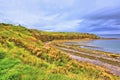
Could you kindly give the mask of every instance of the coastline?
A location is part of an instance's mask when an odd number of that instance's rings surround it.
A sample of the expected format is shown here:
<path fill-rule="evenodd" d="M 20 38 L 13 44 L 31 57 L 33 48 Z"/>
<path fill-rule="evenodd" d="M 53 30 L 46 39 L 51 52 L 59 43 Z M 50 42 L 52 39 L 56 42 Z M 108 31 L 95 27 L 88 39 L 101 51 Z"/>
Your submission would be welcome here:
<path fill-rule="evenodd" d="M 87 39 L 77 39 L 65 40 L 54 40 L 51 42 L 57 42 L 61 43 L 70 42 L 77 42 L 84 41 L 97 40 L 120 40 L 120 38 L 105 38 L 93 39 L 85 38 Z"/>
<path fill-rule="evenodd" d="M 120 40 L 119 38 L 101 38 L 99 39 L 81 39 L 71 40 L 67 40 L 63 41 L 65 40 L 57 41 L 63 43 L 67 45 L 76 46 L 83 48 L 85 48 L 99 51 L 104 52 L 106 52 L 114 54 L 120 54 L 120 52 L 118 51 L 113 50 L 106 47 L 105 49 L 105 47 L 101 47 L 93 44 L 94 45 L 91 44 L 86 44 L 87 41 L 89 43 L 89 41 L 104 40 L 102 41 L 106 40 L 110 41 L 108 40 Z M 78 43 L 76 42 L 80 42 L 80 44 Z M 85 42 L 85 43 L 84 44 L 84 42 Z"/>
<path fill-rule="evenodd" d="M 33 30 L 20 26 L 16 26 L 8 24 L 0 24 L 1 28 L 0 45 L 0 60 L 1 60 L 0 64 L 1 72 L 0 70 L 1 75 L 0 78 L 1 80 L 16 79 L 24 79 L 43 80 L 41 79 L 48 80 L 58 80 L 58 78 L 61 80 L 83 80 L 81 79 L 88 80 L 118 80 L 120 79 L 119 72 L 119 67 L 118 63 L 120 60 L 116 59 L 120 57 L 113 55 L 109 55 L 102 53 L 95 52 L 75 46 L 69 46 L 58 43 L 57 40 L 62 39 L 66 39 L 66 42 L 68 42 L 68 39 L 78 39 L 75 41 L 84 40 L 90 40 L 89 38 L 95 39 L 98 38 L 96 39 L 100 38 L 93 34 L 83 33 L 85 34 L 80 33 L 56 32 L 42 32 L 38 30 Z M 55 43 L 51 44 L 53 40 L 56 40 L 56 41 Z M 7 32 L 8 33 L 10 34 L 8 36 Z M 116 66 L 114 68 L 113 64 L 114 65 Z M 107 66 L 110 65 L 110 67 Z M 106 63 L 108 64 L 103 64 Z M 104 66 L 106 67 L 101 67 Z"/>
<path fill-rule="evenodd" d="M 72 58 L 78 61 L 81 61 L 93 64 L 94 65 L 101 67 L 105 69 L 109 72 L 115 75 L 116 75 L 120 76 L 120 70 L 119 72 L 120 68 L 120 54 L 116 54 L 109 52 L 100 51 L 96 50 L 92 50 L 84 48 L 77 47 L 79 46 L 77 45 L 66 45 L 63 43 L 70 42 L 77 42 L 82 41 L 97 40 L 101 40 L 99 39 L 78 39 L 76 40 L 59 40 L 53 41 L 53 45 L 58 49 L 69 54 L 71 57 Z M 117 69 L 114 69 L 115 68 Z"/>

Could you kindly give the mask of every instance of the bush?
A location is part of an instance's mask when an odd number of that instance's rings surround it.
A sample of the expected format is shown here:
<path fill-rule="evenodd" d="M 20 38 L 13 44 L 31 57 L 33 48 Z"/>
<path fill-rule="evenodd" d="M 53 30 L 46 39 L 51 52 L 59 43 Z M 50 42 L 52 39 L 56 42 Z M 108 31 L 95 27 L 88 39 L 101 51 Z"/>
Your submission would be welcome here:
<path fill-rule="evenodd" d="M 0 59 L 4 59 L 6 55 L 6 54 L 7 53 L 2 50 L 0 50 Z"/>
<path fill-rule="evenodd" d="M 11 49 L 15 47 L 14 45 L 15 44 L 11 42 L 7 42 L 7 47 Z"/>

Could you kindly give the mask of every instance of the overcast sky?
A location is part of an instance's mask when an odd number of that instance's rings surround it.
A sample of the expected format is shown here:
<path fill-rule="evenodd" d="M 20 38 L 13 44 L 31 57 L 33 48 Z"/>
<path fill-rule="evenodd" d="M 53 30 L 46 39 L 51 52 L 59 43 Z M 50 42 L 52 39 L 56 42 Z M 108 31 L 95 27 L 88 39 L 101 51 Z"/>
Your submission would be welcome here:
<path fill-rule="evenodd" d="M 15 24 L 20 24 L 25 26 L 29 28 L 52 31 L 72 31 L 83 32 L 102 33 L 116 33 L 116 34 L 120 33 L 120 0 L 0 0 L 0 22 L 10 23 Z"/>

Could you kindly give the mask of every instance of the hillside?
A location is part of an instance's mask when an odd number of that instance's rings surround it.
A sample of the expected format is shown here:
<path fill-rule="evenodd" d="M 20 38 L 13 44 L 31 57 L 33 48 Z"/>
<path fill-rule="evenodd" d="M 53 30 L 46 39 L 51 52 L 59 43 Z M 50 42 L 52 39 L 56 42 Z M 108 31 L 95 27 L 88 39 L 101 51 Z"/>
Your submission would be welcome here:
<path fill-rule="evenodd" d="M 47 43 L 47 42 L 55 40 L 60 40 L 79 39 L 98 39 L 99 37 L 93 34 L 84 33 L 80 33 L 60 32 L 48 32 L 30 29 L 20 26 L 13 26 L 15 25 L 1 23 L 0 26 L 0 80 L 119 80 L 120 78 L 114 75 L 113 75 L 106 71 L 102 68 L 98 67 L 88 63 L 81 62 L 77 62 L 77 61 L 70 58 L 69 55 L 68 55 L 61 51 L 55 48 L 48 44 Z"/>

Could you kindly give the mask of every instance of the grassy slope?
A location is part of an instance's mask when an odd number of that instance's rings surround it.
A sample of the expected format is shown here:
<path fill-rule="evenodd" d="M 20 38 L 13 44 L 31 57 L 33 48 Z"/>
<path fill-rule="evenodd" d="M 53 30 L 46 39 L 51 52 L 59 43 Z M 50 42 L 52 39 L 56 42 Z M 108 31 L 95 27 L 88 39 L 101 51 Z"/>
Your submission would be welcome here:
<path fill-rule="evenodd" d="M 41 32 L 34 30 L 30 30 L 20 26 L 15 26 L 8 24 L 0 24 L 0 80 L 59 80 L 57 79 L 62 80 L 115 80 L 120 79 L 119 77 L 112 75 L 104 71 L 104 69 L 99 68 L 91 65 L 83 62 L 79 63 L 77 61 L 73 60 L 67 55 L 60 51 L 54 48 L 52 48 L 48 46 L 44 46 L 45 43 L 43 43 L 44 39 L 47 39 L 44 41 L 49 41 L 50 37 L 51 36 L 55 36 L 51 39 L 59 39 L 58 37 L 56 38 L 56 36 L 60 36 L 59 35 L 65 39 L 65 37 L 71 35 L 70 33 L 57 33 L 45 32 Z M 84 34 L 75 34 L 75 33 L 73 34 L 78 36 L 77 37 L 81 35 L 86 35 Z M 93 35 L 86 34 L 88 35 L 92 37 Z M 49 36 L 49 37 L 47 36 L 48 34 Z M 94 37 L 95 39 L 95 34 Z"/>

